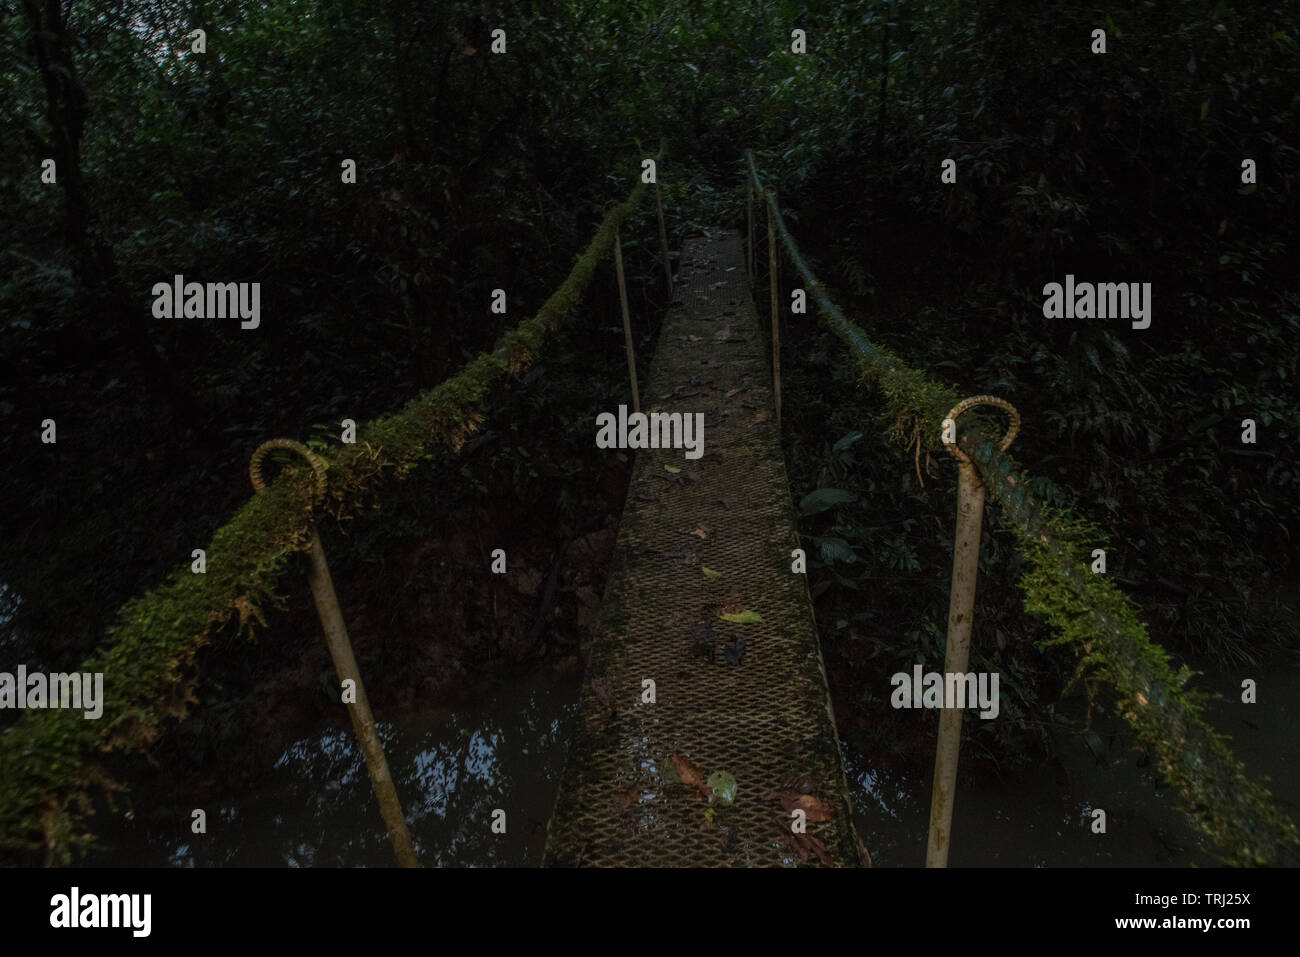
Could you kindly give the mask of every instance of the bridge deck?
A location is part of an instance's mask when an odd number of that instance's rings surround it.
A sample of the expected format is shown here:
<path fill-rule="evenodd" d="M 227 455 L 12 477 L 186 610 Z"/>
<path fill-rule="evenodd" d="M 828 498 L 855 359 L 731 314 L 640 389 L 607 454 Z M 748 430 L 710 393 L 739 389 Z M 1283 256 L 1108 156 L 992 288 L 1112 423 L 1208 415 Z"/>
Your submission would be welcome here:
<path fill-rule="evenodd" d="M 644 411 L 705 413 L 703 457 L 691 461 L 680 448 L 639 450 L 603 601 L 600 626 L 582 689 L 581 711 L 549 830 L 544 862 L 547 866 L 736 866 L 857 864 L 860 856 L 805 575 L 791 572 L 791 551 L 799 545 L 772 404 L 766 342 L 746 287 L 742 243 L 733 232 L 715 231 L 685 247 L 676 303 L 664 322 L 650 379 L 642 393 Z M 734 804 L 710 806 L 701 787 L 691 787 L 692 766 L 706 776 L 725 771 L 736 781 Z M 811 809 L 806 837 L 786 831 L 796 801 Z M 762 622 L 736 623 L 718 617 L 744 610 L 761 614 Z M 655 703 L 643 701 L 643 679 L 655 681 Z M 691 762 L 679 773 L 674 757 Z"/>

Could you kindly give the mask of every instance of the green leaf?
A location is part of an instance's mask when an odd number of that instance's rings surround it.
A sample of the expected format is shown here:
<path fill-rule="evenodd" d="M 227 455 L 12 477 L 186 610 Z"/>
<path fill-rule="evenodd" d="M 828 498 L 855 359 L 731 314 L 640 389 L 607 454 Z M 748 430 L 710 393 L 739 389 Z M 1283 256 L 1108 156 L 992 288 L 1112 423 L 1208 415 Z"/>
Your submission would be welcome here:
<path fill-rule="evenodd" d="M 681 468 L 672 466 L 666 465 L 665 464 L 664 469 L 672 474 L 676 474 L 681 472 Z"/>
<path fill-rule="evenodd" d="M 706 784 L 712 791 L 710 798 L 710 804 L 716 798 L 720 804 L 729 805 L 733 803 L 737 790 L 738 785 L 734 777 L 726 771 L 715 771 L 706 779 Z"/>
<path fill-rule="evenodd" d="M 814 491 L 803 497 L 799 504 L 800 514 L 809 515 L 820 513 L 842 503 L 854 502 L 858 499 L 855 494 L 842 489 L 822 488 Z"/>
<path fill-rule="evenodd" d="M 841 438 L 833 445 L 832 450 L 836 452 L 841 451 L 849 447 L 862 438 L 863 433 L 855 431 L 849 433 Z"/>
<path fill-rule="evenodd" d="M 660 775 L 665 785 L 683 784 L 681 778 L 670 759 L 666 759 L 660 762 L 659 767 Z"/>
<path fill-rule="evenodd" d="M 701 566 L 702 571 L 706 578 L 714 579 L 722 577 L 721 573 L 711 569 L 706 566 Z"/>
<path fill-rule="evenodd" d="M 723 620 L 738 623 L 756 623 L 765 621 L 760 614 L 751 610 L 746 610 L 736 614 L 720 614 L 719 617 Z"/>
<path fill-rule="evenodd" d="M 852 563 L 856 561 L 857 557 L 849 543 L 843 539 L 833 537 L 821 540 L 819 548 L 821 557 L 824 562 L 840 561 L 846 563 Z"/>
<path fill-rule="evenodd" d="M 1208 99 L 1201 104 L 1200 119 L 1205 120 L 1208 114 L 1210 103 Z"/>
<path fill-rule="evenodd" d="M 1100 761 L 1104 758 L 1107 750 L 1102 738 L 1096 732 L 1089 730 L 1083 736 L 1085 743 L 1096 759 Z"/>

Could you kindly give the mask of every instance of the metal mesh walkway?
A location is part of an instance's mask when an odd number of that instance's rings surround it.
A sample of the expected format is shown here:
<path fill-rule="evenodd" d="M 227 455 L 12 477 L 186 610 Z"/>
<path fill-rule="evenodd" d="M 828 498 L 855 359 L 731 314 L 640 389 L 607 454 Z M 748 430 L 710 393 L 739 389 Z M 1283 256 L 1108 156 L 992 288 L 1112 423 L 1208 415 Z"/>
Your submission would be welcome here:
<path fill-rule="evenodd" d="M 791 573 L 791 550 L 799 546 L 772 405 L 765 341 L 746 286 L 741 241 L 736 233 L 716 231 L 684 248 L 676 302 L 664 322 L 649 383 L 642 393 L 644 412 L 705 413 L 703 457 L 690 461 L 679 448 L 639 450 L 604 597 L 599 630 L 582 690 L 581 711 L 550 827 L 544 863 L 549 866 L 740 866 L 858 864 L 859 852 L 805 575 Z M 694 775 L 725 772 L 735 780 L 734 803 L 727 805 Z M 791 807 L 809 808 L 806 835 L 790 832 Z M 761 615 L 762 622 L 730 622 L 719 617 L 748 611 Z M 643 701 L 643 679 L 654 680 L 655 702 Z"/>

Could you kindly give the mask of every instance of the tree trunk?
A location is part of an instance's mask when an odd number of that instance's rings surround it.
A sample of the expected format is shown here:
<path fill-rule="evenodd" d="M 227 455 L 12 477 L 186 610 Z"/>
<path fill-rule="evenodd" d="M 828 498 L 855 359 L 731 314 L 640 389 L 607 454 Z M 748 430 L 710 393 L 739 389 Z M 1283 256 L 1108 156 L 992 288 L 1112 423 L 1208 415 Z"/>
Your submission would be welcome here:
<path fill-rule="evenodd" d="M 88 321 L 104 321 L 135 354 L 148 385 L 170 403 L 173 409 L 196 427 L 204 422 L 203 408 L 180 382 L 158 352 L 117 277 L 111 246 L 91 239 L 90 229 L 92 216 L 80 168 L 80 146 L 88 111 L 87 94 L 77 75 L 60 0 L 23 0 L 24 11 L 31 27 L 31 43 L 48 97 L 47 115 L 52 133 L 51 147 L 56 165 L 57 182 L 62 186 L 65 200 L 64 238 L 73 255 L 76 274 L 81 283 Z"/>

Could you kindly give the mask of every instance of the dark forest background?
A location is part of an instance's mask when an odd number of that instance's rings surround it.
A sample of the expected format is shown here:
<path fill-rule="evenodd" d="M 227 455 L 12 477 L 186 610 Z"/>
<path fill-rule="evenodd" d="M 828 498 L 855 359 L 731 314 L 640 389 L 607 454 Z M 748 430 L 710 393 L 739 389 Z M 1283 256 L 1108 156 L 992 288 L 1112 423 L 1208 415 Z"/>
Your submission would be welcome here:
<path fill-rule="evenodd" d="M 661 174 L 672 248 L 705 225 L 744 226 L 741 150 L 753 148 L 815 270 L 867 334 L 964 394 L 991 392 L 1014 401 L 1026 419 L 1014 453 L 1041 481 L 1036 492 L 1092 521 L 1110 538 L 1109 571 L 1142 606 L 1155 640 L 1193 661 L 1294 662 L 1300 460 L 1294 383 L 1300 371 L 1298 4 L 1163 3 L 827 2 L 181 2 L 0 2 L 0 618 L 0 668 L 76 670 L 120 605 L 185 563 L 249 494 L 247 457 L 266 437 L 337 443 L 340 419 L 368 420 L 442 380 L 542 303 L 563 278 L 609 205 L 627 196 L 641 157 L 668 143 Z M 466 449 L 380 491 L 378 511 L 322 533 L 376 711 L 391 717 L 418 701 L 454 702 L 521 669 L 574 667 L 592 627 L 630 464 L 593 448 L 594 416 L 627 399 L 613 269 L 605 266 L 575 326 L 502 395 Z M 902 661 L 942 662 L 954 506 L 950 465 L 920 485 L 910 453 L 890 444 L 843 348 L 810 318 L 787 332 L 785 436 L 794 501 L 821 485 L 855 492 L 857 502 L 805 518 L 818 616 L 844 733 L 925 763 L 926 750 L 873 731 L 887 711 L 887 675 Z M 232 627 L 200 656 L 200 707 L 151 755 L 172 773 L 227 778 L 254 771 L 331 706 L 330 668 L 301 578 L 285 576 L 283 604 L 252 644 Z M 1016 582 L 1025 567 L 991 509 L 978 597 L 975 667 L 1001 670 L 1015 706 L 969 732 L 1005 761 L 1045 746 L 1035 714 L 1061 693 L 1074 660 L 1035 649 L 1045 629 L 1024 612 Z M 1041 286 L 1070 272 L 1081 281 L 1152 282 L 1153 324 L 1043 319 Z M 261 281 L 263 322 L 153 319 L 151 286 L 178 273 L 197 281 Z M 651 203 L 624 233 L 640 359 L 645 367 L 664 305 Z M 490 549 L 510 547 L 511 582 L 485 574 Z M 509 290 L 508 314 L 489 311 L 490 290 Z M 943 159 L 958 160 L 958 184 L 939 183 Z M 58 445 L 39 442 L 42 419 L 57 420 Z M 42 159 L 57 160 L 58 185 L 41 184 Z M 791 29 L 807 30 L 808 54 L 790 52 Z M 356 160 L 358 184 L 340 183 L 340 162 Z M 507 30 L 507 54 L 488 51 L 495 28 Z M 1258 444 L 1239 441 L 1245 417 L 1257 421 Z M 1258 184 L 1241 183 L 1242 159 L 1257 162 Z M 207 53 L 190 53 L 192 29 L 206 30 Z M 1096 27 L 1107 30 L 1107 53 L 1089 52 Z"/>

